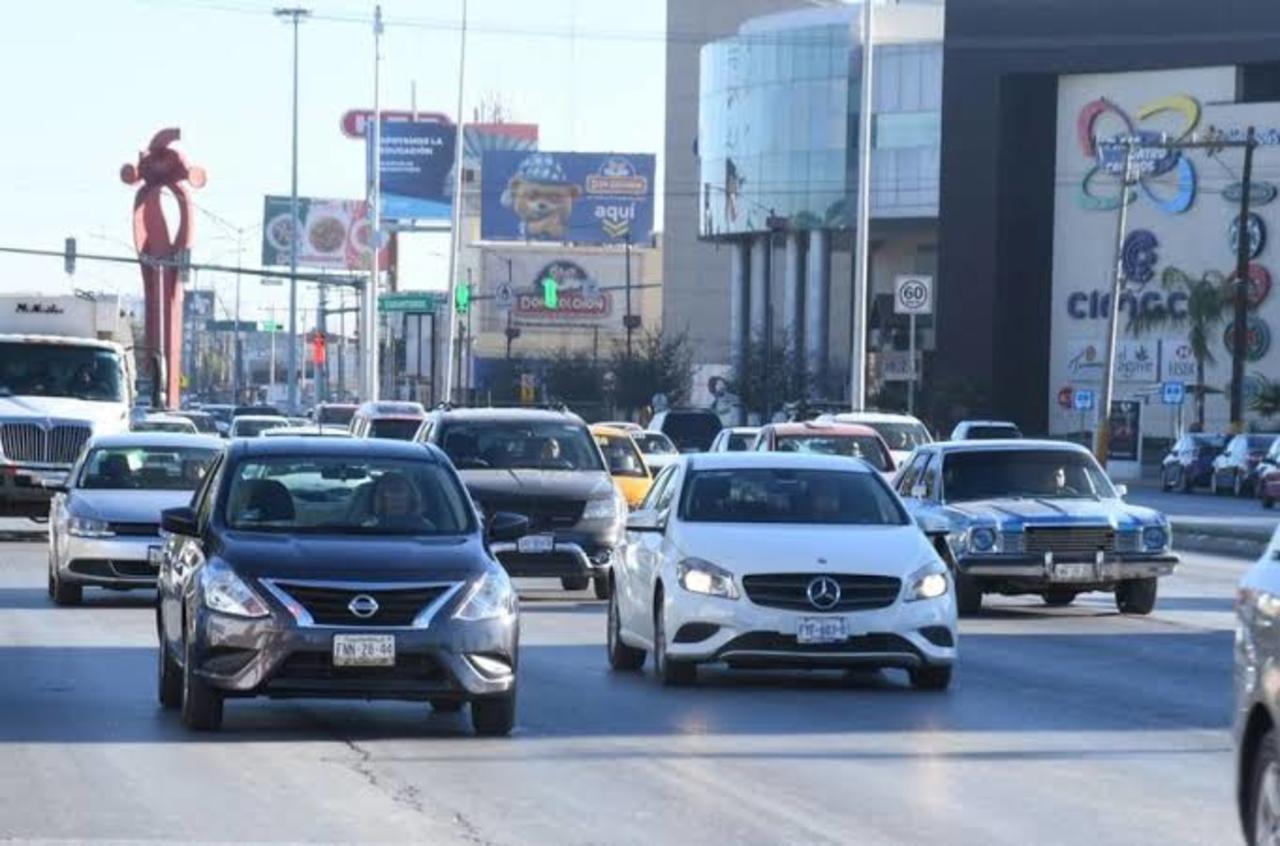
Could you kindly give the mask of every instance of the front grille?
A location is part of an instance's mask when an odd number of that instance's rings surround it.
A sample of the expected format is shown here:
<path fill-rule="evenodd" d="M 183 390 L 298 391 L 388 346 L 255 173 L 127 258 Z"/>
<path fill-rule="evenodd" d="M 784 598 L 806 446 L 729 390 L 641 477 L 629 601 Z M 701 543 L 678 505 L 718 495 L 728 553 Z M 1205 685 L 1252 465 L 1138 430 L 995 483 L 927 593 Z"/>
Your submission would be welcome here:
<path fill-rule="evenodd" d="M 59 424 L 48 428 L 28 423 L 0 423 L 0 448 L 7 459 L 18 462 L 69 464 L 74 462 L 92 432 L 88 426 L 73 424 Z"/>
<path fill-rule="evenodd" d="M 157 575 L 156 569 L 144 561 L 130 561 L 99 559 L 75 559 L 68 565 L 68 569 L 73 573 L 85 576 L 108 579 L 115 578 L 147 578 L 154 579 Z"/>
<path fill-rule="evenodd" d="M 1014 555 L 1020 555 L 1024 553 L 1024 548 L 1025 538 L 1022 532 L 1005 531 L 1001 533 L 1001 549 L 1005 554 Z"/>
<path fill-rule="evenodd" d="M 749 575 L 742 578 L 747 597 L 756 605 L 787 610 L 828 613 L 872 610 L 891 606 L 899 595 L 902 583 L 896 577 L 826 573 Z M 812 581 L 821 576 L 833 578 L 840 585 L 840 599 L 833 607 L 818 609 L 808 599 L 808 587 Z"/>
<path fill-rule="evenodd" d="M 720 650 L 720 654 L 737 651 L 755 651 L 847 654 L 870 653 L 913 653 L 917 652 L 908 640 L 898 635 L 887 633 L 876 633 L 851 637 L 842 642 L 819 644 L 799 644 L 794 635 L 766 632 L 751 632 L 733 639 Z"/>
<path fill-rule="evenodd" d="M 581 519 L 585 506 L 585 501 L 548 498 L 507 497 L 485 497 L 480 503 L 486 515 L 491 516 L 500 512 L 511 512 L 525 516 L 529 519 L 531 532 L 536 532 L 573 528 Z"/>
<path fill-rule="evenodd" d="M 1054 555 L 1073 554 L 1093 554 L 1099 551 L 1109 552 L 1115 550 L 1115 530 L 1108 526 L 1093 527 L 1089 526 L 1056 526 L 1054 527 L 1028 527 L 1025 532 L 1025 552 L 1032 555 L 1041 555 L 1051 551 Z"/>
<path fill-rule="evenodd" d="M 138 537 L 151 537 L 159 535 L 159 523 L 111 522 L 109 526 L 111 531 L 117 536 Z"/>
<path fill-rule="evenodd" d="M 341 587 L 327 587 L 280 582 L 275 585 L 296 600 L 311 616 L 314 623 L 320 625 L 366 627 L 401 627 L 411 625 L 419 613 L 453 586 L 448 584 L 434 586 L 403 588 L 360 589 Z M 372 596 L 379 608 L 371 617 L 359 617 L 348 608 L 356 596 Z"/>
<path fill-rule="evenodd" d="M 380 667 L 334 667 L 330 652 L 298 652 L 289 656 L 273 676 L 273 681 L 320 681 L 386 679 L 437 681 L 443 678 L 444 674 L 439 664 L 431 655 L 422 653 L 404 653 L 396 655 L 394 666 Z"/>
<path fill-rule="evenodd" d="M 1137 529 L 1121 531 L 1117 533 L 1115 539 L 1115 551 L 1122 553 L 1136 553 L 1141 551 L 1141 534 Z"/>

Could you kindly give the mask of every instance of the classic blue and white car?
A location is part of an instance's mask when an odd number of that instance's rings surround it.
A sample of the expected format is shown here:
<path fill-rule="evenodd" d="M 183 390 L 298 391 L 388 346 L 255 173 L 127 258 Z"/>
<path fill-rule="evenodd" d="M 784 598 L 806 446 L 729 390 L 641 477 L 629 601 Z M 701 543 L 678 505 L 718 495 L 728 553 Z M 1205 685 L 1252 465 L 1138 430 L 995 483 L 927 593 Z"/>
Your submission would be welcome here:
<path fill-rule="evenodd" d="M 952 568 L 960 614 L 978 614 L 984 593 L 1040 594 L 1049 606 L 1069 605 L 1081 591 L 1113 592 L 1121 613 L 1150 614 L 1157 599 L 1157 578 L 1171 573 L 1179 560 L 1171 552 L 1171 534 L 1167 518 L 1157 511 L 1124 503 L 1124 486 L 1114 486 L 1089 451 L 1076 444 L 1055 441 L 1007 440 L 933 443 L 919 447 L 897 475 L 894 485 L 923 529 L 937 540 L 939 550 Z"/>

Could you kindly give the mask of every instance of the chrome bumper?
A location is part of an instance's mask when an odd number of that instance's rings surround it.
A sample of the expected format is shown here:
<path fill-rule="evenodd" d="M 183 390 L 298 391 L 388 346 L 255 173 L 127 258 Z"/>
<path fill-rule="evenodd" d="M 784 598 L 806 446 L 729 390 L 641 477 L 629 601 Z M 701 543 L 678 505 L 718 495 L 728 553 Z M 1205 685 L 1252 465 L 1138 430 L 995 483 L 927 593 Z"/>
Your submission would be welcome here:
<path fill-rule="evenodd" d="M 1109 583 L 1131 579 L 1165 576 L 1171 574 L 1179 562 L 1179 557 L 1171 553 L 1155 554 L 1100 554 L 1089 560 L 1076 555 L 1057 559 L 1047 552 L 1044 557 L 1012 555 L 1000 556 L 965 556 L 958 561 L 959 570 L 967 575 L 976 577 L 1015 578 L 1021 581 L 1040 581 L 1047 584 L 1096 583 Z M 1055 578 L 1054 570 L 1057 564 L 1083 564 L 1092 567 L 1092 578 L 1064 580 Z"/>

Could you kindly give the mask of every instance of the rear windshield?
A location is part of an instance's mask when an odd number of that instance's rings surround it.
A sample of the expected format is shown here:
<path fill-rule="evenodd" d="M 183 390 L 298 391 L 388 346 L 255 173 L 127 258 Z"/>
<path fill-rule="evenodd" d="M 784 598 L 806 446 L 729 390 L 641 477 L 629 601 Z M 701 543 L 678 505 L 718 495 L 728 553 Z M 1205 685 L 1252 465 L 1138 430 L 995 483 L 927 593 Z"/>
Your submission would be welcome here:
<path fill-rule="evenodd" d="M 660 433 L 638 433 L 632 437 L 640 449 L 644 454 L 673 454 L 678 451 L 667 436 Z"/>
<path fill-rule="evenodd" d="M 166 433 L 189 434 L 195 431 L 193 422 L 185 421 L 142 421 L 135 423 L 131 426 L 132 431 L 141 432 L 161 432 Z"/>
<path fill-rule="evenodd" d="M 369 437 L 377 439 L 406 440 L 412 440 L 421 426 L 421 420 L 415 419 L 378 419 L 371 422 L 370 426 Z"/>
<path fill-rule="evenodd" d="M 980 425 L 968 428 L 967 438 L 973 440 L 987 440 L 1013 438 L 1021 438 L 1021 432 L 1017 427 L 1009 426 Z"/>
<path fill-rule="evenodd" d="M 920 423 L 872 422 L 859 421 L 862 425 L 866 425 L 875 430 L 883 439 L 890 450 L 901 451 L 911 451 L 917 447 L 930 443 L 931 439 L 927 429 Z"/>
<path fill-rule="evenodd" d="M 344 407 L 342 406 L 326 406 L 320 408 L 317 423 L 324 425 L 338 425 L 345 426 L 349 425 L 357 409 L 353 406 Z"/>
<path fill-rule="evenodd" d="M 572 471 L 604 471 L 599 449 L 586 427 L 579 424 L 548 421 L 505 421 L 450 422 L 444 426 L 439 438 L 440 444 L 457 469 L 530 469 Z"/>
<path fill-rule="evenodd" d="M 288 427 L 288 421 L 282 418 L 276 420 L 250 420 L 240 419 L 235 422 L 233 432 L 236 437 L 255 437 L 270 429 Z"/>
<path fill-rule="evenodd" d="M 670 412 L 661 424 L 661 431 L 669 437 L 680 451 L 707 451 L 722 427 L 718 417 L 710 412 Z"/>
<path fill-rule="evenodd" d="M 217 428 L 215 419 L 211 415 L 199 414 L 183 414 L 183 416 L 192 421 L 198 432 L 217 434 Z"/>
<path fill-rule="evenodd" d="M 877 438 L 869 436 L 812 435 L 780 436 L 776 438 L 776 452 L 802 452 L 860 458 L 866 461 L 878 471 L 886 472 L 892 469 L 890 456 Z"/>
<path fill-rule="evenodd" d="M 77 485 L 85 489 L 129 490 L 134 489 L 180 491 L 194 490 L 204 476 L 209 465 L 217 454 L 217 450 L 204 448 L 144 447 L 94 449 L 86 458 Z"/>
<path fill-rule="evenodd" d="M 747 451 L 755 441 L 756 436 L 752 434 L 738 433 L 733 433 L 729 435 L 727 445 L 727 451 Z"/>
<path fill-rule="evenodd" d="M 692 473 L 685 487 L 681 508 L 681 519 L 689 522 L 822 524 L 841 525 L 904 525 L 909 521 L 906 513 L 881 478 L 872 473 L 819 470 L 759 469 L 702 470 Z"/>
<path fill-rule="evenodd" d="M 1249 436 L 1247 439 L 1247 447 L 1250 452 L 1259 452 L 1266 451 L 1277 437 L 1273 435 L 1265 435 L 1263 436 Z"/>

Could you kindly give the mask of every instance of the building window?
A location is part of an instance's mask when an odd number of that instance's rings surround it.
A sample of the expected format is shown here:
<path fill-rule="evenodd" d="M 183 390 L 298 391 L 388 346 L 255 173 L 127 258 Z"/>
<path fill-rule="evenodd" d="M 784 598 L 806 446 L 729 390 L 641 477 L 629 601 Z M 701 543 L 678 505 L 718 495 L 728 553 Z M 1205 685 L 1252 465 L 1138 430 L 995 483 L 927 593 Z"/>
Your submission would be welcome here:
<path fill-rule="evenodd" d="M 873 148 L 885 149 L 935 148 L 940 146 L 940 111 L 920 111 L 918 112 L 902 112 L 878 114 L 874 116 L 873 127 Z"/>

